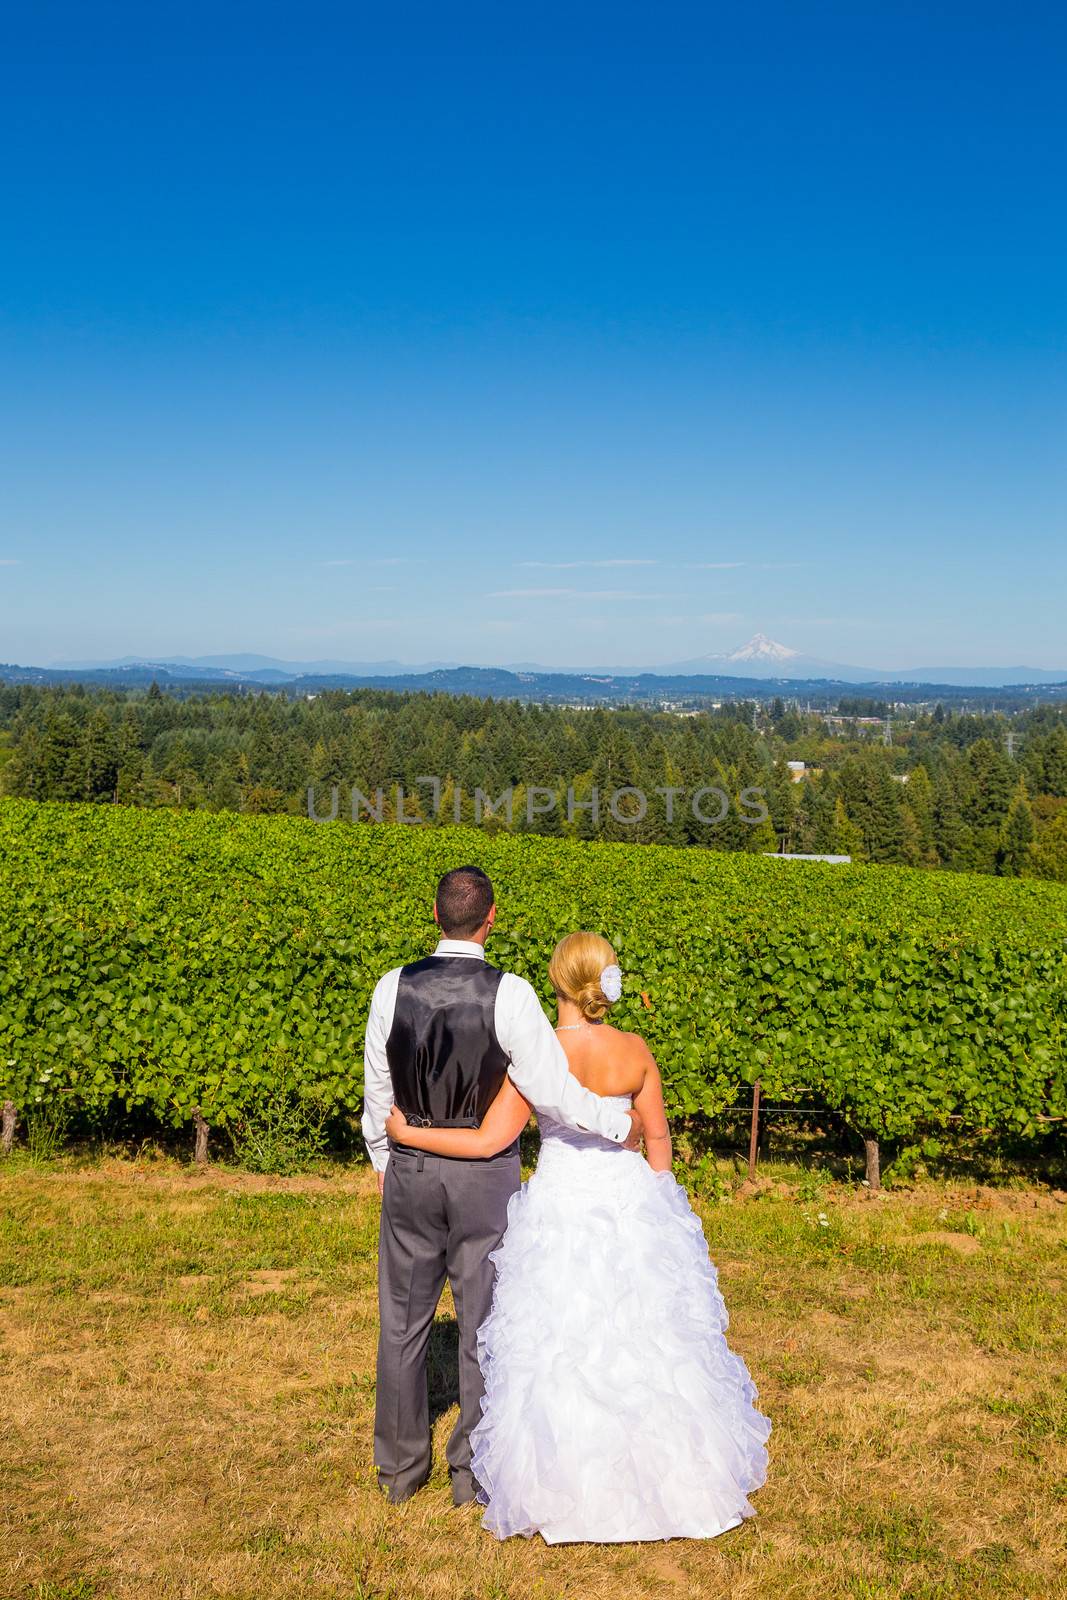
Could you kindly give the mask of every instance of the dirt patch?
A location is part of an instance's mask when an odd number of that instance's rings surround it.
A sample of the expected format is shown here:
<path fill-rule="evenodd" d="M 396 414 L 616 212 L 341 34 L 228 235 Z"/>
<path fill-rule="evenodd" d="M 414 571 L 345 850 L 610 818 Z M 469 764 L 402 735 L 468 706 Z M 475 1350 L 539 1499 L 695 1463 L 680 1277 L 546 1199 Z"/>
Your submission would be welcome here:
<path fill-rule="evenodd" d="M 810 1314 L 810 1321 L 812 1325 L 827 1328 L 835 1328 L 840 1326 L 843 1321 L 842 1317 L 836 1313 L 827 1309 L 815 1309 Z"/>
<path fill-rule="evenodd" d="M 252 1271 L 238 1286 L 239 1291 L 252 1296 L 283 1292 L 299 1278 L 298 1269 L 263 1269 Z"/>
<path fill-rule="evenodd" d="M 689 1587 L 689 1576 L 677 1560 L 665 1553 L 655 1552 L 647 1561 L 647 1568 L 659 1582 L 680 1586 L 684 1589 Z"/>
<path fill-rule="evenodd" d="M 952 1250 L 961 1255 L 972 1256 L 980 1253 L 981 1247 L 979 1239 L 969 1234 L 942 1229 L 926 1231 L 915 1236 L 915 1243 L 922 1246 L 939 1245 Z"/>
<path fill-rule="evenodd" d="M 373 1172 L 366 1166 L 339 1167 L 328 1175 L 308 1174 L 285 1176 L 252 1173 L 209 1165 L 202 1169 L 174 1162 L 140 1163 L 111 1156 L 95 1164 L 70 1169 L 59 1163 L 53 1168 L 42 1168 L 38 1174 L 41 1181 L 63 1185 L 87 1186 L 122 1181 L 152 1191 L 165 1191 L 177 1200 L 206 1191 L 268 1192 L 320 1194 L 329 1197 L 347 1194 L 365 1196 L 374 1192 L 376 1180 Z"/>

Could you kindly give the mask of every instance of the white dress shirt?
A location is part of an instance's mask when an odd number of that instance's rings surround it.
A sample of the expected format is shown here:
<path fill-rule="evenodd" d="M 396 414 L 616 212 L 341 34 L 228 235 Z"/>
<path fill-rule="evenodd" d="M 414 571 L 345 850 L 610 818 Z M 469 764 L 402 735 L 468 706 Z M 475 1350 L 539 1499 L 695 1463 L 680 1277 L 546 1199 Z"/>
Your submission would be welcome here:
<path fill-rule="evenodd" d="M 497 990 L 493 1023 L 499 1044 L 509 1058 L 508 1074 L 519 1091 L 538 1111 L 571 1128 L 596 1132 L 618 1144 L 626 1141 L 632 1125 L 628 1113 L 582 1086 L 569 1070 L 567 1058 L 532 986 L 523 978 L 504 971 Z M 374 989 L 366 1031 L 364 1108 L 361 1127 L 374 1170 L 384 1172 L 388 1161 L 388 1143 L 385 1124 L 393 1103 L 393 1090 L 385 1046 L 392 1026 L 401 968 L 386 972 Z M 433 955 L 485 959 L 484 946 L 473 941 L 441 938 Z"/>

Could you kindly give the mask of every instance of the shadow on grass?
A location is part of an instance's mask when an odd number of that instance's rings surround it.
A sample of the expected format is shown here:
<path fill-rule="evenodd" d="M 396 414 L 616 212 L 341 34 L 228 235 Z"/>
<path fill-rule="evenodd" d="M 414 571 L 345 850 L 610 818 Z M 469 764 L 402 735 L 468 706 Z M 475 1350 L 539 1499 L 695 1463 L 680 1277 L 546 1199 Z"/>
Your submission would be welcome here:
<path fill-rule="evenodd" d="M 1067 1188 L 1067 1150 L 1060 1124 L 1045 1127 L 1032 1137 L 984 1137 L 972 1131 L 929 1128 L 916 1131 L 907 1140 L 881 1140 L 882 1177 L 887 1186 L 917 1178 L 952 1183 Z M 193 1146 L 189 1129 L 163 1129 L 146 1114 L 110 1112 L 96 1123 L 84 1113 L 72 1116 L 55 1148 L 39 1138 L 31 1145 L 24 1122 L 18 1122 L 12 1156 L 39 1166 L 91 1167 L 109 1159 L 191 1168 Z M 864 1176 L 864 1151 L 859 1135 L 849 1129 L 840 1113 L 763 1101 L 758 1154 L 761 1167 L 796 1167 L 798 1178 L 858 1185 Z M 722 1179 L 745 1177 L 748 1160 L 749 1112 L 744 1108 L 736 1114 L 671 1118 L 678 1166 L 693 1169 L 693 1187 L 701 1189 L 701 1170 L 710 1161 L 728 1164 Z M 357 1137 L 336 1130 L 319 1155 L 278 1168 L 281 1175 L 327 1177 L 367 1171 L 366 1155 Z M 224 1130 L 215 1129 L 209 1147 L 209 1164 L 218 1171 L 237 1173 L 255 1169 L 237 1159 Z M 520 1136 L 522 1175 L 528 1177 L 536 1165 L 541 1140 L 533 1123 Z"/>
<path fill-rule="evenodd" d="M 1067 1187 L 1067 1147 L 1063 1143 L 1061 1126 L 1050 1126 L 1030 1138 L 984 1137 L 972 1131 L 936 1129 L 918 1130 L 907 1139 L 881 1141 L 883 1179 L 919 1177 L 942 1181 L 1008 1186 Z M 863 1147 L 859 1137 L 837 1112 L 806 1113 L 800 1108 L 764 1101 L 759 1143 L 759 1163 L 793 1166 L 844 1183 L 858 1184 L 864 1174 Z M 676 1118 L 671 1122 L 676 1151 L 691 1166 L 708 1156 L 732 1163 L 739 1176 L 747 1169 L 749 1123 L 747 1113 L 735 1116 Z M 920 1142 L 932 1134 L 937 1145 L 918 1159 Z"/>
<path fill-rule="evenodd" d="M 458 1325 L 452 1316 L 439 1316 L 434 1321 L 430 1336 L 427 1367 L 431 1427 L 448 1410 L 459 1403 L 459 1384 L 458 1361 L 459 1348 Z"/>

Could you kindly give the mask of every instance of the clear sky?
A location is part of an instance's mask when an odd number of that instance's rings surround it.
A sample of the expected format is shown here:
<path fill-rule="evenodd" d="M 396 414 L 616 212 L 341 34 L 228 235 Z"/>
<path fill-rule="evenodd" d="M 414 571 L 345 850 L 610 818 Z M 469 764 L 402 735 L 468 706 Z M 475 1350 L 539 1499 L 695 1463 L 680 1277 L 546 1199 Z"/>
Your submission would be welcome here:
<path fill-rule="evenodd" d="M 6 5 L 0 20 L 0 661 L 252 651 L 294 659 L 656 664 L 733 647 L 757 629 L 820 658 L 879 667 L 997 663 L 1067 668 L 1067 96 L 1067 19 L 1058 4 L 537 4 L 50 4 Z"/>

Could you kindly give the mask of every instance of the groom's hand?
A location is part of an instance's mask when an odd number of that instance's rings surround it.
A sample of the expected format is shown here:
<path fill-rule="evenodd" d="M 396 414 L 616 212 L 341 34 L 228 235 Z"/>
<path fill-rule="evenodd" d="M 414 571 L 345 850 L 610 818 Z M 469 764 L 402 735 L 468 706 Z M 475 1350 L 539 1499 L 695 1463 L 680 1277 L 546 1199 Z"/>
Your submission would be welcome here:
<path fill-rule="evenodd" d="M 377 1183 L 377 1188 L 380 1199 L 384 1195 L 385 1171 L 379 1171 L 376 1173 Z"/>
<path fill-rule="evenodd" d="M 631 1123 L 631 1131 L 624 1144 L 624 1148 L 635 1151 L 639 1149 L 644 1135 L 644 1126 L 640 1113 L 632 1107 L 628 1113 Z"/>

